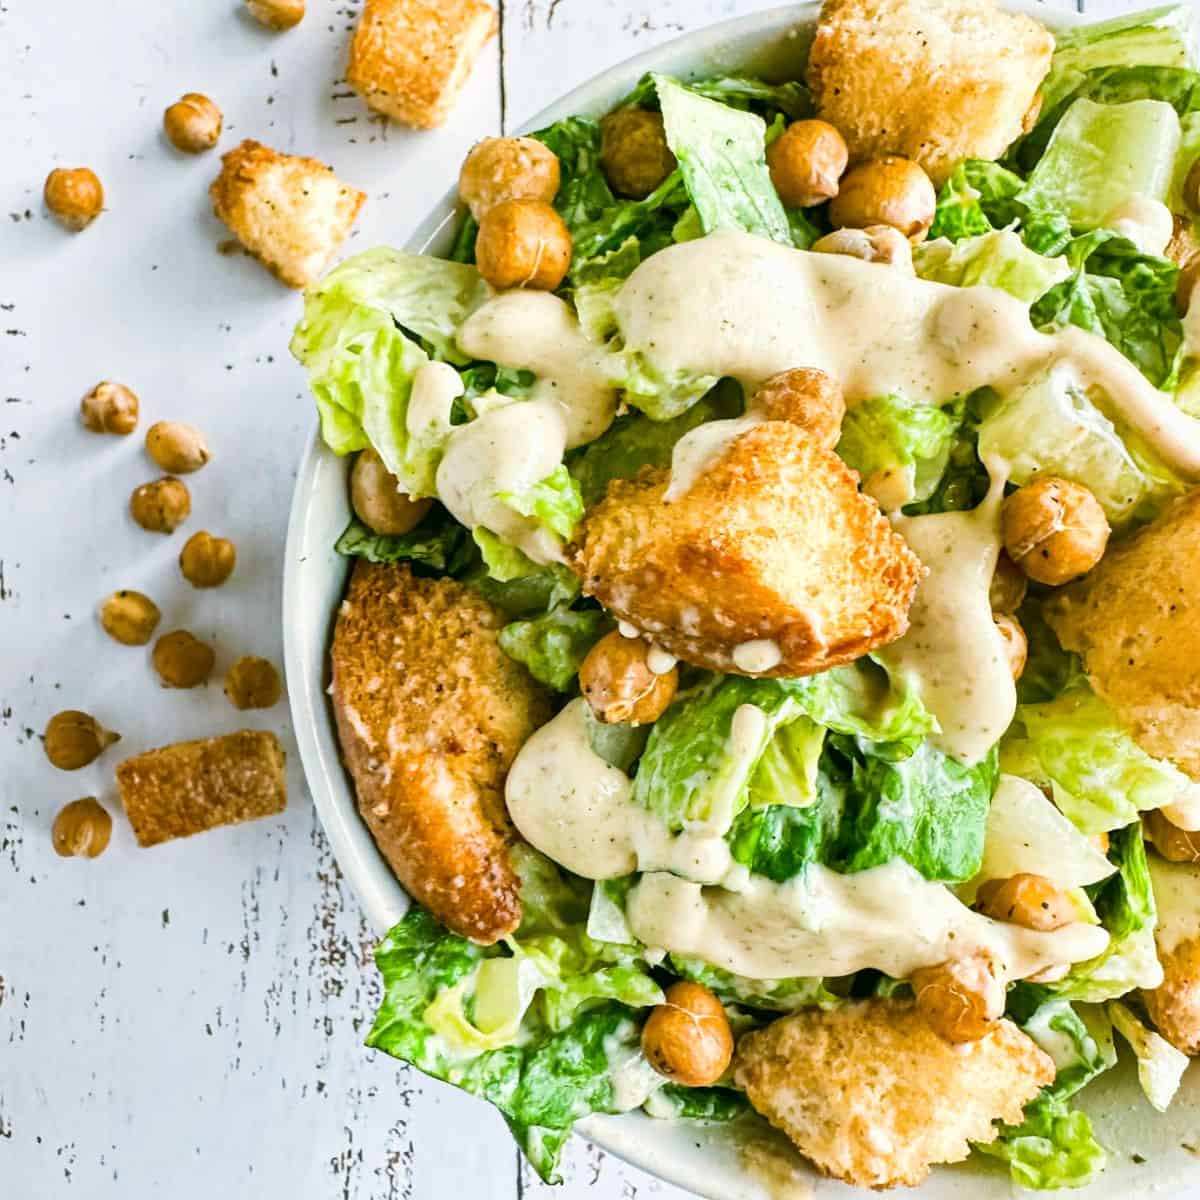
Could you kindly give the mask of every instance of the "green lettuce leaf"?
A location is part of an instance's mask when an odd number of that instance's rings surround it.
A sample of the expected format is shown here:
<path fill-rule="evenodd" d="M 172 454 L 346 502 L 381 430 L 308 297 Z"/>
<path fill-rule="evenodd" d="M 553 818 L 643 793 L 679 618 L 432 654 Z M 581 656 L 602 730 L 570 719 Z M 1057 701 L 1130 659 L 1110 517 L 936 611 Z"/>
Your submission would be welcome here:
<path fill-rule="evenodd" d="M 611 618 L 598 609 L 576 610 L 560 607 L 541 616 L 508 624 L 499 633 L 500 648 L 511 658 L 524 664 L 535 679 L 559 691 L 569 691 L 585 657 L 593 645 L 614 626 Z"/>
<path fill-rule="evenodd" d="M 838 998 L 828 991 L 823 980 L 818 978 L 795 978 L 771 981 L 748 979 L 690 956 L 671 954 L 669 960 L 671 970 L 682 978 L 702 984 L 715 994 L 725 1005 L 740 1005 L 772 1012 L 793 1012 L 806 1007 L 830 1007 L 838 1002 Z"/>
<path fill-rule="evenodd" d="M 1179 1087 L 1183 1074 L 1190 1062 L 1189 1058 L 1160 1035 L 1147 1027 L 1126 1005 L 1113 1001 L 1106 1007 L 1114 1026 L 1128 1042 L 1137 1059 L 1139 1084 L 1150 1103 L 1159 1113 L 1167 1110 Z"/>
<path fill-rule="evenodd" d="M 668 1084 L 651 1094 L 642 1108 L 651 1117 L 670 1120 L 691 1120 L 711 1122 L 727 1122 L 738 1119 L 752 1111 L 749 1102 L 743 1093 L 730 1088 L 716 1086 L 695 1088 L 672 1084 Z"/>
<path fill-rule="evenodd" d="M 600 166 L 601 137 L 599 124 L 591 119 L 572 115 L 530 135 L 551 149 L 558 158 L 560 170 L 560 185 L 553 204 L 573 235 L 583 226 L 617 203 Z"/>
<path fill-rule="evenodd" d="M 811 96 L 806 87 L 798 81 L 771 83 L 752 77 L 732 75 L 720 75 L 688 81 L 687 87 L 697 94 L 736 108 L 750 108 L 769 121 L 780 113 L 793 120 L 811 116 L 813 111 Z M 654 74 L 644 74 L 634 89 L 617 107 L 653 107 L 657 102 L 656 82 Z"/>
<path fill-rule="evenodd" d="M 997 163 L 978 159 L 966 159 L 955 167 L 938 194 L 934 221 L 929 233 L 930 239 L 948 239 L 953 242 L 990 233 L 995 229 L 1007 227 L 1024 215 L 1024 206 L 1015 203 L 1014 199 L 1025 183 L 1021 177 Z"/>
<path fill-rule="evenodd" d="M 1022 604 L 1018 614 L 1019 622 L 1026 635 L 1027 645 L 1026 665 L 1017 683 L 1018 699 L 1021 704 L 1036 704 L 1054 699 L 1067 690 L 1081 685 L 1086 686 L 1086 678 L 1080 656 L 1063 649 L 1056 635 L 1043 615 L 1041 596 L 1032 592 Z"/>
<path fill-rule="evenodd" d="M 1026 1107 L 1024 1122 L 1014 1126 L 1003 1126 L 995 1142 L 976 1146 L 981 1153 L 1007 1162 L 1013 1182 L 1022 1187 L 1037 1190 L 1083 1187 L 1092 1182 L 1106 1166 L 1107 1153 L 1095 1138 L 1090 1119 L 1084 1112 L 1073 1109 L 1065 1101 L 1040 1097 Z"/>
<path fill-rule="evenodd" d="M 362 557 L 374 563 L 387 563 L 399 561 L 411 561 L 437 572 L 452 575 L 460 573 L 474 558 L 470 534 L 438 506 L 410 532 L 402 535 L 384 535 L 376 533 L 354 517 L 335 545 L 337 553 L 350 557 Z"/>
<path fill-rule="evenodd" d="M 535 519 L 563 539 L 570 538 L 583 514 L 584 508 L 578 484 L 570 475 L 565 465 L 560 464 L 552 473 L 523 492 L 500 492 L 496 495 L 520 515 Z"/>
<path fill-rule="evenodd" d="M 928 241 L 917 248 L 914 254 L 914 265 L 918 275 L 923 278 L 956 286 L 991 286 L 1005 291 L 1023 301 L 1031 303 L 1072 272 L 1066 262 L 1059 258 L 1049 258 L 1029 248 L 1016 233 L 1005 229 L 960 238 L 953 242 L 943 239 Z"/>

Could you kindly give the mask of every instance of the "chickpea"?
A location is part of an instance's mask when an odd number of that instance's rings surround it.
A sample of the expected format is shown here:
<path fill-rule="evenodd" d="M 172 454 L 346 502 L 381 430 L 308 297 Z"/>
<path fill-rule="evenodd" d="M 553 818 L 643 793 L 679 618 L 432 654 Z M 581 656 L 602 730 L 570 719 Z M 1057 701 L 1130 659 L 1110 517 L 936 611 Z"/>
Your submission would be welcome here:
<path fill-rule="evenodd" d="M 227 539 L 215 536 L 206 531 L 199 531 L 189 538 L 180 553 L 179 560 L 181 571 L 187 581 L 197 588 L 212 588 L 220 586 L 226 582 L 233 572 L 236 564 L 236 549 L 233 543 Z"/>
<path fill-rule="evenodd" d="M 837 195 L 830 204 L 829 215 L 834 226 L 863 228 L 883 224 L 897 229 L 914 244 L 924 239 L 932 223 L 936 206 L 936 194 L 932 183 L 918 163 L 896 155 L 886 155 L 853 167 L 843 178 Z"/>
<path fill-rule="evenodd" d="M 991 607 L 994 613 L 1012 615 L 1018 610 L 1026 595 L 1028 578 L 1004 551 L 999 554 L 989 590 L 989 596 Z"/>
<path fill-rule="evenodd" d="M 130 498 L 130 512 L 137 523 L 149 531 L 170 534 L 190 515 L 190 495 L 185 484 L 174 477 L 168 476 L 136 488 Z"/>
<path fill-rule="evenodd" d="M 580 669 L 579 678 L 581 690 L 596 717 L 606 723 L 647 724 L 657 720 L 669 705 L 678 687 L 678 670 L 676 666 L 661 675 L 652 671 L 648 662 L 649 646 L 642 638 L 626 638 L 618 631 L 614 631 L 599 640 L 588 653 Z"/>
<path fill-rule="evenodd" d="M 389 472 L 376 451 L 370 447 L 358 455 L 351 472 L 350 483 L 352 507 L 360 520 L 377 534 L 398 535 L 409 532 L 425 517 L 432 505 L 432 499 L 414 500 L 400 490 L 396 477 Z"/>
<path fill-rule="evenodd" d="M 203 434 L 194 426 L 186 423 L 161 421 L 153 424 L 146 433 L 145 444 L 147 453 L 160 468 L 173 475 L 193 473 L 210 461 L 211 454 Z"/>
<path fill-rule="evenodd" d="M 49 211 L 68 229 L 74 232 L 83 231 L 103 210 L 104 194 L 100 180 L 91 169 L 84 167 L 74 168 L 56 168 L 49 173 L 44 183 L 44 201 Z"/>
<path fill-rule="evenodd" d="M 152 653 L 152 663 L 167 688 L 191 688 L 205 682 L 211 673 L 215 662 L 215 652 L 210 646 L 194 637 L 189 631 L 175 630 L 158 639 Z"/>
<path fill-rule="evenodd" d="M 552 203 L 560 186 L 560 165 L 557 155 L 541 142 L 531 137 L 490 137 L 476 143 L 466 156 L 459 177 L 459 195 L 477 222 L 481 221 L 488 211 L 501 202 L 514 199 L 531 199 Z"/>
<path fill-rule="evenodd" d="M 1042 476 L 1021 487 L 1005 499 L 1001 513 L 1001 522 L 1004 547 L 1016 565 L 1031 579 L 1052 586 L 1060 585 L 1085 574 L 1099 562 L 1105 551 L 1110 531 L 1104 511 L 1092 493 L 1084 486 L 1051 476 Z"/>
<path fill-rule="evenodd" d="M 160 610 L 150 598 L 139 592 L 131 590 L 120 590 L 109 596 L 102 605 L 100 612 L 101 625 L 114 640 L 126 645 L 144 645 L 148 643 L 160 620 Z"/>
<path fill-rule="evenodd" d="M 832 449 L 838 442 L 846 408 L 841 386 L 830 375 L 816 368 L 793 368 L 774 375 L 761 384 L 752 395 L 749 407 L 762 414 L 767 420 L 786 421 L 804 430 L 820 445 Z"/>
<path fill-rule="evenodd" d="M 641 1042 L 643 1054 L 653 1068 L 668 1079 L 686 1086 L 708 1086 L 716 1082 L 728 1068 L 733 1052 L 733 1036 L 723 1006 L 709 989 L 695 982 L 678 981 L 665 991 L 665 1002 L 654 1007 L 643 1028 Z"/>
<path fill-rule="evenodd" d="M 562 281 L 570 264 L 572 252 L 572 237 L 561 217 L 550 205 L 538 200 L 517 199 L 502 202 L 489 210 L 481 221 L 476 246 L 476 261 L 479 270 L 487 282 L 497 289 L 527 287 L 553 291 Z"/>
<path fill-rule="evenodd" d="M 993 620 L 1003 640 L 1013 680 L 1018 680 L 1023 672 L 1027 661 L 1028 645 L 1026 636 L 1019 622 L 1011 615 L 993 613 Z"/>
<path fill-rule="evenodd" d="M 1005 983 L 1002 971 L 989 955 L 979 954 L 915 970 L 911 977 L 917 1007 L 933 1030 L 946 1040 L 956 1043 L 976 1041 L 987 1035 L 1003 1015 L 1005 1003 Z"/>
<path fill-rule="evenodd" d="M 302 20 L 305 14 L 305 0 L 245 0 L 246 6 L 251 15 L 261 24 L 275 31 L 282 31 L 292 28 Z"/>
<path fill-rule="evenodd" d="M 197 93 L 187 93 L 164 111 L 163 121 L 164 131 L 169 141 L 179 150 L 191 154 L 197 154 L 215 146 L 221 134 L 223 120 L 221 111 L 215 103 L 205 95 Z"/>
<path fill-rule="evenodd" d="M 44 751 L 50 763 L 61 770 L 77 770 L 93 762 L 107 747 L 120 739 L 120 734 L 106 730 L 92 715 L 76 710 L 64 710 L 52 716 L 46 726 L 43 737 Z"/>
<path fill-rule="evenodd" d="M 662 114 L 634 107 L 626 107 L 609 114 L 601 122 L 601 167 L 612 189 L 619 195 L 635 199 L 645 198 L 666 179 L 677 166 L 677 160 L 668 146 Z"/>
<path fill-rule="evenodd" d="M 813 252 L 838 254 L 863 260 L 896 267 L 908 275 L 915 275 L 911 245 L 907 238 L 895 228 L 887 225 L 872 225 L 862 229 L 842 228 L 820 238 L 810 247 Z"/>
<path fill-rule="evenodd" d="M 105 381 L 94 386 L 81 400 L 81 419 L 86 427 L 94 432 L 127 435 L 136 428 L 139 414 L 139 400 L 135 393 L 123 385 Z"/>
<path fill-rule="evenodd" d="M 94 797 L 89 796 L 69 803 L 58 812 L 52 827 L 52 843 L 57 854 L 64 857 L 76 857 L 97 858 L 108 846 L 112 829 L 112 818 Z"/>
<path fill-rule="evenodd" d="M 1182 198 L 1185 205 L 1193 212 L 1200 212 L 1200 155 L 1192 163 L 1186 175 L 1182 189 Z"/>
<path fill-rule="evenodd" d="M 1181 316 L 1187 313 L 1197 284 L 1200 280 L 1200 253 L 1195 253 L 1188 258 L 1181 268 L 1179 273 L 1174 297 L 1176 309 Z"/>
<path fill-rule="evenodd" d="M 1185 830 L 1175 825 L 1161 811 L 1153 810 L 1144 814 L 1143 822 L 1147 837 L 1152 841 L 1159 854 L 1168 861 L 1178 863 L 1189 863 L 1200 862 L 1200 831 Z"/>
<path fill-rule="evenodd" d="M 766 150 L 766 158 L 772 182 L 784 206 L 792 209 L 813 207 L 838 195 L 839 181 L 848 166 L 848 151 L 845 141 L 835 127 L 819 119 L 794 121 Z"/>
<path fill-rule="evenodd" d="M 261 657 L 246 656 L 239 659 L 232 665 L 227 673 L 224 690 L 227 697 L 238 710 L 271 708 L 280 698 L 282 689 L 279 675 L 273 664 Z"/>
<path fill-rule="evenodd" d="M 978 890 L 975 907 L 977 911 L 994 920 L 1016 924 L 1037 931 L 1048 932 L 1072 923 L 1078 919 L 1070 899 L 1046 877 L 1032 873 L 1019 873 L 1005 879 L 995 879 L 985 882 Z"/>

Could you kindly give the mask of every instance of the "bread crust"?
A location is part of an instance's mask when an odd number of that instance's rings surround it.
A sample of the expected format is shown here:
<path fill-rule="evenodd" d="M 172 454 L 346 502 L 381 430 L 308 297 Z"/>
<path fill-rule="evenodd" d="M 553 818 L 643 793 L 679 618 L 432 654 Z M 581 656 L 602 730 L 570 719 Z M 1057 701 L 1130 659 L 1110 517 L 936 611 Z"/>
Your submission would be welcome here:
<path fill-rule="evenodd" d="M 503 653 L 496 638 L 505 618 L 477 594 L 452 580 L 415 577 L 407 564 L 383 565 L 358 561 L 337 618 L 332 649 L 332 695 L 343 756 L 355 783 L 360 811 L 382 853 L 408 891 L 452 931 L 488 945 L 516 929 L 520 919 L 518 880 L 506 853 L 514 834 L 504 806 L 502 785 L 519 747 L 549 715 L 549 699 L 523 668 Z"/>
<path fill-rule="evenodd" d="M 1158 988 L 1142 992 L 1148 1015 L 1162 1036 L 1187 1056 L 1200 1055 L 1200 933 L 1195 937 L 1184 940 L 1167 953 L 1159 952 L 1160 963 L 1163 969 L 1163 982 Z"/>
<path fill-rule="evenodd" d="M 1007 1019 L 983 1039 L 956 1047 L 933 1032 L 910 1001 L 875 999 L 795 1013 L 741 1038 L 734 1061 L 734 1077 L 754 1106 L 824 1173 L 854 1185 L 876 1188 L 920 1184 L 933 1164 L 965 1160 L 972 1142 L 991 1143 L 998 1134 L 994 1121 L 1020 1122 L 1023 1108 L 1056 1075 L 1053 1060 Z"/>
<path fill-rule="evenodd" d="M 240 243 L 286 285 L 300 289 L 314 283 L 348 234 L 366 197 L 364 193 L 341 181 L 329 167 L 312 158 L 280 153 L 249 138 L 223 156 L 221 172 L 209 189 L 215 215 L 229 227 Z"/>
<path fill-rule="evenodd" d="M 924 567 L 871 501 L 858 491 L 857 476 L 834 453 L 788 422 L 767 421 L 744 433 L 678 500 L 664 502 L 670 472 L 646 468 L 634 481 L 613 480 L 604 499 L 587 513 L 569 557 L 586 591 L 621 619 L 631 622 L 678 658 L 712 670 L 741 674 L 733 656 L 737 645 L 765 638 L 777 643 L 781 661 L 760 673 L 767 676 L 806 676 L 849 661 L 901 636 L 908 627 L 908 612 Z"/>

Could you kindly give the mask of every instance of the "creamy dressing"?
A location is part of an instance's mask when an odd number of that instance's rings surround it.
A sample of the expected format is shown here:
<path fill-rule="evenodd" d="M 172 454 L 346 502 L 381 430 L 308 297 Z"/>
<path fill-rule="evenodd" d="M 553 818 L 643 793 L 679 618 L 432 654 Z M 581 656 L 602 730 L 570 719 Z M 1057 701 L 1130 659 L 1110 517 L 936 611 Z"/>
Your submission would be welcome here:
<path fill-rule="evenodd" d="M 451 416 L 454 400 L 463 394 L 464 388 L 462 378 L 458 371 L 448 363 L 430 361 L 421 365 L 415 373 L 405 419 L 407 433 L 415 440 L 439 440 L 450 435 L 452 431 Z"/>
<path fill-rule="evenodd" d="M 987 497 L 975 510 L 910 517 L 895 515 L 892 522 L 929 571 L 919 586 L 909 614 L 909 630 L 901 639 L 877 651 L 880 661 L 906 685 L 915 689 L 941 728 L 931 739 L 940 750 L 970 765 L 981 760 L 1006 730 L 1016 710 L 1016 693 L 1004 639 L 993 619 L 989 591 L 1000 547 L 1000 507 L 1003 497 L 1003 473 L 997 470 Z"/>
<path fill-rule="evenodd" d="M 708 819 L 697 825 L 698 832 L 722 838 L 732 825 L 738 800 L 741 795 L 754 764 L 758 761 L 770 732 L 766 716 L 757 706 L 743 702 L 735 711 L 732 719 L 723 777 L 718 782 L 711 797 Z"/>
<path fill-rule="evenodd" d="M 652 644 L 647 652 L 646 665 L 651 672 L 656 675 L 664 675 L 670 672 L 677 665 L 678 659 L 660 646 Z"/>
<path fill-rule="evenodd" d="M 1050 335 L 1032 329 L 1026 304 L 996 288 L 959 288 L 916 278 L 844 255 L 801 252 L 744 233 L 724 232 L 666 248 L 641 263 L 615 296 L 615 313 L 627 349 L 642 352 L 660 371 L 733 376 L 749 389 L 771 375 L 799 365 L 823 369 L 841 383 L 849 403 L 891 392 L 941 401 L 988 384 L 1001 390 L 1060 359 L 1071 362 L 1085 383 L 1107 396 L 1107 409 L 1140 434 L 1169 465 L 1188 478 L 1200 478 L 1200 421 L 1186 415 L 1102 338 L 1072 326 Z"/>
<path fill-rule="evenodd" d="M 1138 192 L 1110 211 L 1101 222 L 1101 226 L 1108 228 L 1131 241 L 1144 254 L 1158 256 L 1163 255 L 1173 235 L 1174 219 L 1170 209 L 1163 202 Z"/>
<path fill-rule="evenodd" d="M 762 423 L 762 416 L 747 413 L 741 417 L 707 422 L 686 433 L 678 440 L 673 449 L 669 484 L 663 496 L 664 503 L 672 503 L 686 494 L 703 474 L 720 460 L 739 437 Z"/>
<path fill-rule="evenodd" d="M 628 896 L 627 915 L 631 931 L 647 945 L 680 954 L 695 955 L 719 967 L 754 979 L 779 979 L 800 976 L 841 976 L 872 967 L 896 978 L 908 978 L 914 970 L 981 951 L 990 952 L 1011 979 L 1026 978 L 1052 966 L 1089 959 L 1105 950 L 1109 936 L 1101 927 L 1079 923 L 1045 933 L 991 920 L 968 909 L 943 885 L 927 881 L 907 863 L 898 861 L 845 876 L 813 863 L 794 879 L 782 884 L 752 875 L 739 892 L 710 888 L 664 873 L 645 874 Z"/>
<path fill-rule="evenodd" d="M 741 672 L 751 675 L 762 673 L 773 668 L 782 661 L 782 650 L 776 642 L 770 639 L 754 639 L 735 646 L 731 656 L 734 664 Z"/>
<path fill-rule="evenodd" d="M 1158 915 L 1155 938 L 1160 954 L 1170 953 L 1185 941 L 1200 938 L 1200 865 L 1170 863 L 1154 853 L 1148 856 L 1152 888 Z"/>

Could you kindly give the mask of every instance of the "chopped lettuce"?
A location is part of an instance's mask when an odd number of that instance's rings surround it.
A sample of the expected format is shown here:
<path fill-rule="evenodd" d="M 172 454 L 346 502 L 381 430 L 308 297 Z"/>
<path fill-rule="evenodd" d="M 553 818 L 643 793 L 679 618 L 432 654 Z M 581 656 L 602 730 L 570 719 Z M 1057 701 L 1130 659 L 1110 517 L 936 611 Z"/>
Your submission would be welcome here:
<path fill-rule="evenodd" d="M 933 240 L 947 239 L 953 242 L 986 234 L 1012 224 L 1024 214 L 1024 208 L 1013 200 L 1024 184 L 1022 177 L 997 163 L 976 159 L 966 159 L 955 167 L 938 194 L 934 220 L 929 236 Z"/>
<path fill-rule="evenodd" d="M 776 805 L 805 807 L 817 799 L 817 782 L 826 729 L 806 716 L 796 716 L 778 729 L 749 779 L 748 804 L 753 807 Z"/>
<path fill-rule="evenodd" d="M 558 605 L 571 603 L 579 593 L 578 579 L 569 569 L 557 563 L 541 566 L 485 528 L 478 527 L 471 532 L 480 554 L 481 566 L 464 576 L 464 580 L 504 611 L 513 616 L 548 611 Z"/>
<path fill-rule="evenodd" d="M 410 532 L 400 535 L 377 534 L 354 517 L 334 546 L 339 554 L 351 557 L 362 557 L 374 563 L 409 561 L 442 573 L 456 575 L 470 563 L 474 555 L 469 532 L 438 506 Z"/>
<path fill-rule="evenodd" d="M 752 1110 L 744 1093 L 721 1086 L 694 1088 L 668 1084 L 651 1094 L 642 1108 L 649 1116 L 659 1119 L 716 1122 L 729 1122 L 747 1114 Z"/>
<path fill-rule="evenodd" d="M 575 610 L 560 606 L 541 616 L 508 624 L 499 633 L 500 648 L 511 658 L 524 664 L 535 679 L 559 691 L 569 691 L 589 650 L 613 625 L 612 619 L 599 609 Z"/>
<path fill-rule="evenodd" d="M 555 207 L 573 234 L 587 223 L 594 220 L 617 202 L 607 182 L 600 165 L 601 139 L 599 123 L 581 116 L 569 116 L 531 135 L 550 149 L 558 158 L 560 173 L 560 185 L 554 201 Z"/>
<path fill-rule="evenodd" d="M 1143 1091 L 1152 1106 L 1159 1112 L 1166 1111 L 1179 1088 L 1183 1074 L 1190 1062 L 1189 1058 L 1160 1035 L 1150 1029 L 1124 1004 L 1114 1001 L 1106 1007 L 1113 1025 L 1128 1042 L 1136 1057 L 1138 1078 Z"/>
<path fill-rule="evenodd" d="M 914 265 L 919 277 L 956 286 L 991 286 L 1005 291 L 1023 301 L 1031 303 L 1072 272 L 1061 258 L 1049 258 L 1029 248 L 1016 233 L 1008 230 L 996 230 L 951 241 L 944 239 L 931 240 L 919 246 L 914 253 Z"/>
<path fill-rule="evenodd" d="M 578 484 L 570 475 L 565 465 L 561 464 L 551 474 L 522 492 L 499 492 L 498 497 L 520 515 L 535 519 L 563 539 L 570 538 L 583 515 L 584 507 Z"/>
<path fill-rule="evenodd" d="M 788 81 L 773 83 L 751 77 L 735 75 L 720 75 L 688 81 L 687 87 L 697 94 L 733 107 L 753 109 L 768 119 L 780 114 L 792 119 L 798 119 L 812 115 L 813 105 L 808 89 L 798 81 Z M 651 107 L 657 100 L 655 76 L 649 73 L 642 76 L 635 88 L 617 107 L 633 106 Z"/>
<path fill-rule="evenodd" d="M 740 1005 L 772 1012 L 793 1012 L 806 1007 L 830 1007 L 838 1001 L 828 989 L 821 978 L 796 978 L 777 980 L 756 980 L 743 977 L 694 957 L 671 954 L 668 959 L 672 971 L 681 977 L 705 985 L 726 1005 Z"/>

